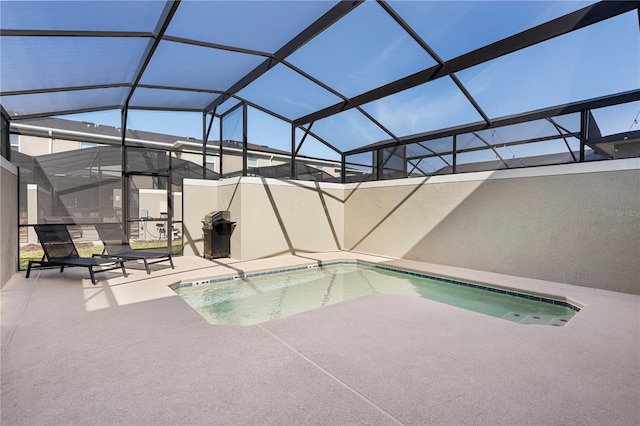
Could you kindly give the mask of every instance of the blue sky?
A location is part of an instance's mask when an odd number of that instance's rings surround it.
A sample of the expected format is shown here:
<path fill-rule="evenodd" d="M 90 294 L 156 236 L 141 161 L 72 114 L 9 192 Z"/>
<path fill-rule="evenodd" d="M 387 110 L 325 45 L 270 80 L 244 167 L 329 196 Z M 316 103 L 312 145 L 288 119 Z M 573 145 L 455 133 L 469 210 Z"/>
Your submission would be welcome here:
<path fill-rule="evenodd" d="M 610 20 L 459 72 L 458 77 L 487 114 L 493 118 L 640 88 L 640 42 L 637 13 L 631 12 Z M 435 61 L 374 2 L 369 1 L 288 57 L 287 61 L 348 98 L 433 65 Z M 390 1 L 391 5 L 440 57 L 446 60 L 580 8 L 592 2 L 562 1 L 489 2 L 431 1 L 402 2 Z M 397 137 L 480 121 L 480 116 L 448 77 L 363 105 L 363 109 L 379 121 Z M 293 72 L 284 65 L 278 65 L 257 81 L 240 91 L 239 95 L 293 119 L 340 101 L 339 97 Z M 388 134 L 373 125 L 355 109 L 315 122 L 312 130 L 331 143 L 344 150 L 391 138 Z M 132 110 L 129 114 L 129 128 L 202 138 L 202 115 L 198 113 L 162 113 Z M 290 132 L 288 124 L 253 110 L 249 116 L 249 141 L 279 149 L 289 149 Z M 143 82 L 159 83 L 154 76 L 170 64 L 173 56 L 174 86 L 187 78 L 199 85 L 205 85 L 218 74 L 203 74 L 200 59 L 183 68 L 167 44 L 143 78 Z M 640 102 L 617 107 L 616 113 L 598 112 L 605 134 L 640 129 L 633 121 L 640 109 Z M 185 2 L 185 9 L 167 33 L 194 38 L 193 28 L 186 25 L 191 19 L 202 20 L 204 4 Z M 276 30 L 274 34 L 251 46 L 252 39 L 244 37 L 222 40 L 249 48 L 268 50 L 282 42 Z M 120 127 L 120 111 L 109 111 L 82 115 L 72 118 Z M 312 140 L 303 151 L 309 155 L 325 155 L 327 149 Z M 260 14 L 270 14 L 269 3 L 263 2 L 257 11 L 247 12 L 248 26 Z M 241 67 L 252 67 L 252 58 L 236 55 Z M 231 136 L 239 136 L 237 117 L 228 121 L 235 123 Z M 206 63 L 214 67 L 219 56 L 210 56 Z M 285 6 L 279 12 L 290 18 L 291 9 Z M 228 32 L 220 32 L 217 37 L 230 37 Z M 312 19 L 310 11 L 300 19 Z M 327 6 L 316 1 L 318 10 Z M 306 9 L 300 4 L 296 13 Z M 218 137 L 216 125 L 212 136 Z"/>

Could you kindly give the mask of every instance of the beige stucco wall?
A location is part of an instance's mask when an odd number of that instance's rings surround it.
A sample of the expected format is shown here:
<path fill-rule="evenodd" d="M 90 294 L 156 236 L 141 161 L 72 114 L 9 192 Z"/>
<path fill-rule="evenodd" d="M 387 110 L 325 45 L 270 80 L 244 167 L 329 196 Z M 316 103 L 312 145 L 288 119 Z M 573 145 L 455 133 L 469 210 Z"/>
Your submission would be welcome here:
<path fill-rule="evenodd" d="M 439 177 L 422 180 L 415 179 L 370 185 L 347 186 L 345 212 L 345 240 L 347 249 L 534 278 L 631 293 L 640 293 L 640 160 L 633 159 L 614 162 L 592 163 Z"/>
<path fill-rule="evenodd" d="M 217 181 L 185 180 L 183 190 L 184 204 L 185 254 L 202 254 L 202 217 L 211 210 L 229 210 L 237 226 L 232 236 L 232 257 L 245 260 L 280 254 L 338 250 L 342 249 L 411 259 L 631 293 L 640 293 L 640 158 L 602 162 L 433 177 L 346 185 L 265 179 L 249 177 Z"/>
<path fill-rule="evenodd" d="M 217 194 L 218 182 L 214 181 L 191 179 L 183 179 L 183 185 L 182 197 L 183 209 L 182 215 L 183 221 L 182 227 L 184 246 L 183 255 L 203 256 L 202 220 L 206 214 L 218 207 Z"/>
<path fill-rule="evenodd" d="M 217 207 L 211 207 L 207 212 L 215 210 L 229 211 L 230 216 L 230 220 L 237 223 L 232 232 L 230 245 L 231 251 L 231 257 L 239 259 L 245 259 L 242 255 L 242 241 L 243 227 L 238 226 L 242 221 L 242 199 L 241 195 L 242 191 L 241 179 L 236 178 L 219 181 L 222 184 L 218 187 L 217 198 Z"/>
<path fill-rule="evenodd" d="M 308 183 L 257 178 L 253 178 L 242 184 L 242 214 L 238 227 L 241 231 L 241 255 L 243 259 L 251 259 L 287 253 L 298 253 L 340 250 L 343 246 L 343 191 L 340 185 Z"/>
<path fill-rule="evenodd" d="M 2 196 L 0 199 L 0 240 L 2 243 L 2 250 L 0 250 L 0 286 L 3 286 L 17 270 L 18 258 L 18 211 L 17 207 L 18 203 L 18 183 L 17 168 L 4 158 L 0 156 L 0 189 Z"/>
<path fill-rule="evenodd" d="M 205 214 L 213 210 L 230 210 L 230 220 L 237 222 L 231 240 L 232 257 L 239 259 L 253 259 L 285 253 L 297 253 L 338 250 L 343 247 L 343 191 L 340 185 L 292 182 L 270 179 L 246 177 L 239 179 L 227 179 L 219 181 L 205 181 L 186 179 L 183 184 L 185 243 L 185 254 L 194 254 L 201 255 L 203 248 L 201 222 Z"/>

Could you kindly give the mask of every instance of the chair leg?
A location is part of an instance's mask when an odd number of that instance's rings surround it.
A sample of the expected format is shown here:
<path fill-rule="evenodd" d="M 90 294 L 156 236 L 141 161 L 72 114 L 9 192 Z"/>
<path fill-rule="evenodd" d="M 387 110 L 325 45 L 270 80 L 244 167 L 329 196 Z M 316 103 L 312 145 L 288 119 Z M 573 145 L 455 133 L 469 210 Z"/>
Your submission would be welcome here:
<path fill-rule="evenodd" d="M 93 267 L 89 266 L 89 271 L 91 280 L 93 285 L 95 285 L 97 284 L 95 279 L 95 275 L 94 272 Z"/>
<path fill-rule="evenodd" d="M 169 255 L 168 259 L 170 263 L 172 269 L 174 269 L 174 266 L 171 255 Z"/>
<path fill-rule="evenodd" d="M 124 261 L 121 261 L 119 262 L 123 272 L 123 276 L 126 277 L 128 277 L 128 274 L 126 270 L 124 265 Z"/>
<path fill-rule="evenodd" d="M 149 265 L 147 261 L 147 259 L 143 259 L 143 260 L 147 274 L 149 275 L 151 273 Z"/>
<path fill-rule="evenodd" d="M 26 278 L 29 278 L 32 266 L 32 264 L 35 262 L 33 261 L 29 261 L 27 270 L 26 274 Z"/>
<path fill-rule="evenodd" d="M 31 270 L 33 264 L 38 264 L 39 266 L 43 266 L 44 263 L 46 258 L 46 254 L 43 254 L 43 255 L 40 260 L 40 261 L 31 260 L 28 264 L 28 270 L 27 268 L 26 278 L 29 278 Z"/>

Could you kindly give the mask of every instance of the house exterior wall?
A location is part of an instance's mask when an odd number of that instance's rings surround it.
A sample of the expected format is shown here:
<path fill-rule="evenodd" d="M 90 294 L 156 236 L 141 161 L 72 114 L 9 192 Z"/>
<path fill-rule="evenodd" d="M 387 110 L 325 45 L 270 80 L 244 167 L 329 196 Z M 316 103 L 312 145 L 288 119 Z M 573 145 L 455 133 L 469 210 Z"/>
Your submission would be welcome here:
<path fill-rule="evenodd" d="M 277 156 L 266 153 L 262 153 L 254 151 L 248 151 L 248 159 L 256 159 L 256 164 L 247 167 L 265 167 L 288 163 L 289 159 L 281 156 Z M 223 165 L 225 174 L 242 171 L 242 150 L 237 150 L 224 149 Z M 179 158 L 200 165 L 202 164 L 202 153 L 184 152 L 178 154 Z M 220 158 L 218 154 L 209 156 L 209 160 L 213 165 L 213 172 L 220 173 Z"/>
<path fill-rule="evenodd" d="M 81 142 L 57 138 L 45 138 L 36 136 L 24 135 L 19 135 L 19 142 L 20 152 L 32 156 L 37 156 L 81 149 Z"/>
<path fill-rule="evenodd" d="M 43 155 L 50 153 L 50 146 L 49 139 L 39 137 L 23 135 L 19 135 L 19 152 L 32 156 Z"/>
<path fill-rule="evenodd" d="M 640 159 L 625 160 L 437 177 L 429 179 L 414 179 L 346 186 L 345 235 L 346 249 L 566 283 L 589 287 L 640 294 Z"/>
<path fill-rule="evenodd" d="M 81 149 L 81 142 L 69 140 L 61 139 L 53 139 L 52 144 L 52 153 L 57 153 L 71 151 Z"/>
<path fill-rule="evenodd" d="M 0 157 L 0 189 L 2 196 L 0 199 L 0 240 L 2 243 L 2 250 L 0 250 L 0 288 L 13 276 L 16 271 L 18 263 L 18 211 L 17 207 L 18 203 L 18 181 L 17 168 L 8 161 L 4 157 Z"/>
<path fill-rule="evenodd" d="M 228 174 L 240 171 L 242 171 L 243 167 L 242 160 L 242 156 L 240 155 L 229 154 L 225 153 L 222 160 L 222 170 L 221 174 Z"/>

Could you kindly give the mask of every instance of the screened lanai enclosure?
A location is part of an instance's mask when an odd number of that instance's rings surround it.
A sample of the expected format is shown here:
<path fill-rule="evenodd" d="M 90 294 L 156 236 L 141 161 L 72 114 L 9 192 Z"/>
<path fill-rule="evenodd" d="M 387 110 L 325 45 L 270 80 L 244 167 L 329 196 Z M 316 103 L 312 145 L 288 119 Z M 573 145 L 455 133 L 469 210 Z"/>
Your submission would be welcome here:
<path fill-rule="evenodd" d="M 20 169 L 20 220 L 23 240 L 29 239 L 29 224 L 57 222 L 81 225 L 107 221 L 127 222 L 129 237 L 170 244 L 181 239 L 182 178 L 217 179 L 248 176 L 345 183 L 637 157 L 640 153 L 640 1 L 396 1 L 1 1 L 0 6 L 0 101 L 2 108 L 2 154 Z"/>

